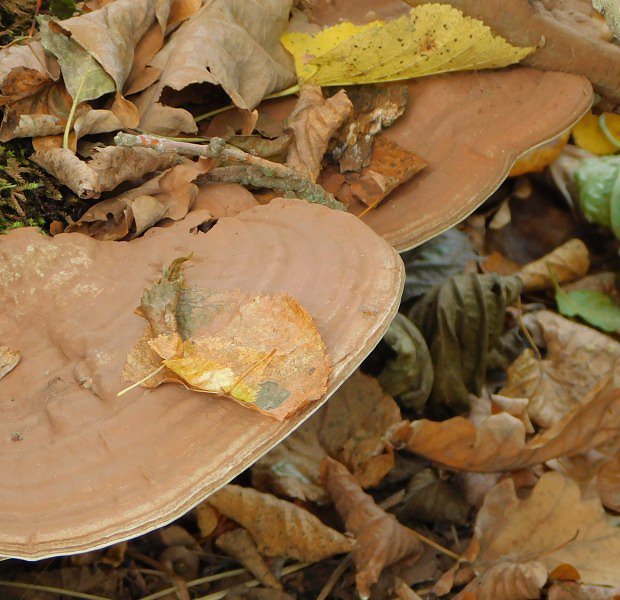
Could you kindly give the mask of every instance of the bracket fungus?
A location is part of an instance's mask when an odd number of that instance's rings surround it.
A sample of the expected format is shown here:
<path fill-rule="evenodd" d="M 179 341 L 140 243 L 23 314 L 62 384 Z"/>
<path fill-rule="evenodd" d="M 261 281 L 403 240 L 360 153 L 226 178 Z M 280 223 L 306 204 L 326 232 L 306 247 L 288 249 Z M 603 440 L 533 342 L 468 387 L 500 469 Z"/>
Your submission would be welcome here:
<path fill-rule="evenodd" d="M 0 453 L 0 555 L 31 559 L 83 551 L 141 534 L 178 517 L 251 464 L 301 424 L 347 378 L 380 339 L 398 308 L 404 275 L 402 263 L 396 252 L 353 215 L 296 200 L 279 199 L 218 221 L 207 233 L 189 233 L 196 223 L 210 217 L 208 211 L 194 211 L 185 219 L 129 242 L 99 241 L 75 232 L 48 238 L 32 228 L 12 231 L 0 239 L 0 301 L 3 307 L 0 329 L 1 342 L 23 354 L 20 363 L 0 380 Z M 160 277 L 162 268 L 179 256 L 193 254 L 185 273 L 192 284 L 203 288 L 267 294 L 288 293 L 299 301 L 312 317 L 326 348 L 332 370 L 323 397 L 281 422 L 222 397 L 195 393 L 171 383 L 152 389 L 139 388 L 117 397 L 124 386 L 120 376 L 130 350 L 143 331 L 145 321 L 133 312 L 145 288 Z"/>

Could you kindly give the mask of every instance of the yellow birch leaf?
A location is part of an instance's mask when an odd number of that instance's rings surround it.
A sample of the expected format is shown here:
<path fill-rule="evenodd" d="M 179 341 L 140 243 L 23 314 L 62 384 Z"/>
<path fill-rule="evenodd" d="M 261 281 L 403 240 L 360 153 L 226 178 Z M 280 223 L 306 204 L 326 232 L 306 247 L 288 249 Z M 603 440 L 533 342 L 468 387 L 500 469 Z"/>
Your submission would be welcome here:
<path fill-rule="evenodd" d="M 595 115 L 591 112 L 583 117 L 574 127 L 572 131 L 573 138 L 576 145 L 583 149 L 598 155 L 614 154 L 620 150 L 620 146 L 615 144 L 610 140 L 601 127 L 601 122 L 600 117 L 604 118 L 604 124 L 607 128 L 608 134 L 620 142 L 620 115 L 609 113 L 605 113 L 602 115 Z"/>
<path fill-rule="evenodd" d="M 390 21 L 377 21 L 361 26 L 345 23 L 330 27 L 315 35 L 292 32 L 283 34 L 281 42 L 294 57 L 298 77 L 301 82 L 309 81 L 322 86 L 348 85 L 399 80 L 452 71 L 503 67 L 519 61 L 534 51 L 534 47 L 515 47 L 493 32 L 479 20 L 464 16 L 462 12 L 448 5 L 438 4 L 425 4 L 414 8 L 408 14 Z"/>

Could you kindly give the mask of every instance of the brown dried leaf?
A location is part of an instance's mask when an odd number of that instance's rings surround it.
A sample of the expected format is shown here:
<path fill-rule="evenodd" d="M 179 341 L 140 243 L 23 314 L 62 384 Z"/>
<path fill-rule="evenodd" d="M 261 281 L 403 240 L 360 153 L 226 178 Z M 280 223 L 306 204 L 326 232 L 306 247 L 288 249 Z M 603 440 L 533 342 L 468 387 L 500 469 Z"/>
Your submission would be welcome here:
<path fill-rule="evenodd" d="M 517 563 L 532 560 L 542 562 L 549 573 L 560 564 L 568 564 L 577 570 L 585 581 L 591 584 L 618 586 L 620 582 L 617 558 L 620 554 L 620 532 L 606 515 L 598 499 L 582 499 L 578 484 L 554 471 L 543 475 L 529 497 L 522 500 L 517 498 L 512 480 L 508 479 L 501 482 L 490 491 L 477 517 L 475 532 L 480 545 L 480 551 L 473 565 L 479 575 L 486 573 L 496 564 L 506 561 Z"/>
<path fill-rule="evenodd" d="M 95 157 L 88 161 L 82 161 L 71 150 L 59 148 L 34 153 L 30 159 L 36 163 L 58 179 L 81 198 L 97 198 L 104 191 L 112 190 L 125 181 L 136 181 L 146 174 L 154 171 L 168 169 L 179 161 L 179 157 L 174 153 L 161 153 L 149 148 L 134 147 L 130 148 L 111 146 L 95 149 Z"/>
<path fill-rule="evenodd" d="M 337 177 L 332 175 L 331 180 L 324 187 L 331 192 L 347 206 L 354 200 L 360 201 L 370 208 L 374 208 L 397 187 L 410 179 L 417 173 L 427 166 L 426 161 L 414 153 L 404 149 L 385 136 L 378 136 L 375 140 L 370 165 L 363 169 L 361 173 L 352 172 L 342 176 L 339 182 Z"/>
<path fill-rule="evenodd" d="M 240 0 L 214 0 L 207 3 L 171 35 L 166 44 L 150 62 L 150 66 L 159 71 L 159 79 L 137 97 L 136 102 L 142 116 L 140 127 L 152 133 L 167 135 L 175 135 L 182 131 L 194 133 L 197 129 L 193 117 L 187 110 L 163 105 L 162 97 L 165 88 L 176 92 L 199 83 L 220 85 L 238 107 L 251 110 L 267 95 L 293 84 L 295 80 L 291 58 L 280 45 L 279 38 L 287 23 L 291 4 L 290 0 L 258 0 L 251 2 Z"/>
<path fill-rule="evenodd" d="M 550 311 L 540 311 L 528 316 L 531 324 L 540 328 L 547 347 L 545 359 L 539 362 L 530 350 L 523 353 L 508 369 L 508 380 L 501 392 L 503 396 L 529 398 L 528 413 L 532 421 L 546 428 L 561 419 L 572 410 L 581 405 L 588 394 L 601 380 L 620 372 L 620 343 L 612 338 L 589 327 L 578 324 Z"/>
<path fill-rule="evenodd" d="M 383 129 L 388 127 L 404 112 L 408 97 L 408 87 L 399 83 L 389 83 L 387 84 L 375 84 L 347 87 L 346 92 L 349 99 L 353 105 L 353 114 L 340 129 L 332 143 L 333 148 L 330 154 L 339 162 L 340 172 L 359 171 L 370 164 L 374 136 Z"/>
<path fill-rule="evenodd" d="M 21 353 L 7 346 L 0 346 L 0 379 L 1 379 L 15 368 L 19 362 L 21 358 Z"/>
<path fill-rule="evenodd" d="M 527 440 L 525 426 L 520 419 L 504 412 L 488 416 L 476 427 L 473 422 L 460 416 L 440 422 L 431 421 L 424 419 L 412 422 L 394 431 L 393 440 L 404 439 L 409 450 L 452 468 L 468 471 L 489 472 L 511 470 L 542 463 L 558 456 L 577 454 L 594 448 L 614 438 L 620 425 L 620 388 L 610 386 L 596 392 L 548 430 Z"/>
<path fill-rule="evenodd" d="M 548 589 L 548 600 L 617 600 L 620 596 L 620 586 L 611 587 L 590 585 L 574 582 L 556 582 Z"/>
<path fill-rule="evenodd" d="M 544 564 L 538 561 L 518 562 L 505 561 L 494 564 L 464 588 L 460 593 L 455 596 L 453 600 L 468 600 L 472 598 L 479 600 L 527 600 L 540 597 L 540 590 L 547 580 L 547 570 Z"/>
<path fill-rule="evenodd" d="M 372 497 L 364 493 L 355 479 L 341 463 L 327 457 L 322 463 L 322 474 L 325 487 L 333 501 L 348 530 L 355 536 L 358 546 L 353 552 L 357 573 L 356 584 L 358 591 L 362 597 L 369 597 L 371 585 L 377 582 L 383 568 L 403 559 L 418 559 L 422 552 L 422 546 L 419 540 L 411 530 L 401 525 L 394 516 L 384 511 L 375 504 Z"/>
<path fill-rule="evenodd" d="M 524 291 L 535 291 L 550 288 L 553 284 L 549 270 L 551 270 L 559 283 L 571 282 L 586 275 L 590 266 L 590 256 L 587 247 L 580 239 L 574 238 L 565 243 L 541 258 L 524 266 L 517 274 L 524 283 Z"/>
<path fill-rule="evenodd" d="M 620 512 L 620 447 L 614 456 L 601 465 L 596 475 L 597 488 L 603 505 L 617 512 Z"/>
<path fill-rule="evenodd" d="M 324 100 L 320 86 L 310 85 L 303 85 L 300 91 L 299 99 L 288 120 L 288 131 L 293 133 L 293 139 L 288 150 L 286 164 L 312 181 L 316 181 L 321 169 L 321 162 L 332 137 L 342 124 L 352 113 L 353 107 L 343 89 L 331 97 Z"/>
<path fill-rule="evenodd" d="M 205 538 L 209 536 L 215 531 L 219 521 L 219 517 L 217 512 L 206 500 L 194 508 L 194 513 L 199 531 L 202 538 Z"/>
<path fill-rule="evenodd" d="M 187 161 L 171 168 L 141 185 L 120 195 L 100 202 L 94 205 L 75 223 L 67 227 L 67 232 L 79 232 L 101 240 L 112 240 L 131 239 L 141 234 L 162 219 L 178 220 L 184 217 L 192 206 L 197 195 L 198 188 L 193 182 L 200 174 L 208 172 L 211 167 L 211 161 L 200 160 L 197 162 Z"/>
<path fill-rule="evenodd" d="M 328 403 L 295 432 L 258 462 L 253 469 L 253 478 L 256 483 L 272 490 L 296 498 L 322 502 L 328 499 L 320 483 L 320 462 L 328 455 L 344 464 L 353 474 L 363 488 L 376 486 L 394 466 L 394 456 L 391 447 L 384 437 L 390 427 L 401 420 L 400 411 L 393 399 L 383 392 L 376 379 L 363 374 L 358 370 L 341 386 Z"/>
<path fill-rule="evenodd" d="M 244 529 L 239 528 L 232 531 L 227 532 L 219 536 L 216 541 L 216 546 L 238 561 L 264 585 L 271 588 L 281 590 L 282 586 L 271 571 L 263 558 L 249 533 Z"/>
<path fill-rule="evenodd" d="M 303 561 L 317 561 L 334 555 L 352 551 L 357 546 L 353 540 L 326 526 L 316 517 L 302 508 L 271 495 L 259 492 L 251 488 L 245 488 L 235 485 L 227 485 L 209 498 L 208 502 L 224 515 L 234 520 L 248 530 L 263 555 L 270 556 L 283 555 Z"/>

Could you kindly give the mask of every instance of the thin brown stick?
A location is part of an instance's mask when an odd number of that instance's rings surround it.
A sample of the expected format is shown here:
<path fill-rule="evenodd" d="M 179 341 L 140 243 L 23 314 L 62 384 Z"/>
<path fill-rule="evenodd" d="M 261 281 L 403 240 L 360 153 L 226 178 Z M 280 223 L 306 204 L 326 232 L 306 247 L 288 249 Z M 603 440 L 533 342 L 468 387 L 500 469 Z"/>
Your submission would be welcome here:
<path fill-rule="evenodd" d="M 197 144 L 166 139 L 143 134 L 137 135 L 120 132 L 115 136 L 114 141 L 117 146 L 130 147 L 146 147 L 162 152 L 174 152 L 186 156 L 197 156 L 222 160 L 237 165 L 243 165 L 244 169 L 228 170 L 228 174 L 219 174 L 228 177 L 227 181 L 256 186 L 283 190 L 309 202 L 322 204 L 332 209 L 345 210 L 344 205 L 334 198 L 334 196 L 290 167 L 247 153 L 240 149 L 229 145 L 221 138 L 211 137 L 208 144 Z M 215 169 L 207 178 L 211 179 L 217 174 L 213 173 L 222 170 Z"/>

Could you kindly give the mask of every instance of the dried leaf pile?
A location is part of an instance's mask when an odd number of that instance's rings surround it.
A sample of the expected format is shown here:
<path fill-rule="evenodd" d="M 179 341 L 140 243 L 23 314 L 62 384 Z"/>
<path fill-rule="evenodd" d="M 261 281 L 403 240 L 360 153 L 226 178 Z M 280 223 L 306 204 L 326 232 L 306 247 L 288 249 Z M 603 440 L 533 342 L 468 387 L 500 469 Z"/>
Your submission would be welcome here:
<path fill-rule="evenodd" d="M 66 278 L 96 299 L 100 279 L 88 279 L 82 269 L 98 264 L 107 281 L 124 278 L 133 248 L 153 249 L 164 236 L 174 254 L 136 298 L 121 322 L 141 321 L 142 333 L 125 340 L 117 379 L 96 375 L 118 348 L 98 352 L 89 336 L 48 351 L 75 355 L 81 389 L 99 388 L 95 410 L 109 410 L 111 400 L 99 390 L 159 397 L 170 435 L 183 440 L 183 452 L 171 458 L 144 442 L 139 431 L 118 434 L 165 466 L 197 458 L 173 410 L 177 397 L 231 415 L 241 404 L 250 433 L 239 431 L 226 459 L 243 455 L 244 464 L 217 465 L 228 482 L 173 523 L 133 539 L 88 552 L 29 563 L 15 559 L 0 562 L 0 596 L 6 600 L 84 598 L 103 600 L 294 599 L 617 600 L 620 588 L 620 122 L 608 100 L 548 146 L 536 149 L 471 217 L 402 256 L 407 274 L 398 314 L 396 300 L 365 361 L 324 326 L 350 310 L 355 335 L 387 309 L 371 301 L 402 283 L 402 266 L 394 250 L 345 209 L 364 205 L 362 214 L 373 210 L 430 164 L 383 133 L 417 100 L 399 80 L 460 70 L 499 68 L 539 56 L 529 34 L 498 36 L 534 3 L 514 1 L 507 17 L 485 2 L 411 3 L 384 17 L 380 11 L 362 24 L 345 21 L 320 29 L 310 18 L 318 12 L 340 11 L 341 3 L 223 0 L 56 0 L 38 7 L 35 33 L 0 49 L 1 140 L 32 139 L 34 167 L 19 167 L 24 155 L 3 148 L 1 200 L 19 217 L 18 225 L 46 225 L 54 237 L 25 245 L 22 255 L 0 256 L 12 268 L 0 273 L 0 288 L 57 286 Z M 547 0 L 539 3 L 556 20 L 585 22 L 577 36 L 619 36 L 619 14 L 614 3 L 599 1 L 580 10 Z M 39 166 L 82 208 L 35 222 L 24 211 Z M 29 350 L 0 340 L 0 413 L 23 410 L 2 393 L 2 383 L 28 380 Z M 304 265 L 281 249 L 300 240 L 321 255 L 303 303 L 290 292 L 304 279 Z M 62 378 L 56 377 L 29 403 L 42 405 L 51 429 L 62 430 Z M 261 428 L 284 427 L 296 417 L 301 425 L 272 449 L 247 439 Z M 295 92 L 299 96 L 285 120 L 274 118 L 261 101 Z M 322 278 L 351 286 L 345 307 L 333 305 Z M 93 434 L 116 469 L 124 458 L 102 429 Z M 142 464 L 135 474 L 156 491 L 163 474 Z M 337 257 L 350 268 L 376 267 L 355 280 L 331 268 Z M 373 236 L 363 248 L 333 234 L 336 220 L 353 236 Z M 207 279 L 223 286 L 198 286 L 192 268 L 209 270 Z M 22 431 L 3 431 L 14 448 L 26 444 Z M 269 293 L 248 286 L 265 269 Z M 55 291 L 54 302 L 70 315 L 72 300 Z M 204 239 L 215 240 L 201 256 L 188 255 Z M 63 323 L 52 323 L 44 335 L 63 337 Z M 246 280 L 231 275 L 237 262 L 245 260 Z M 72 236 L 88 242 L 88 253 L 71 246 Z M 130 401 L 115 405 L 115 417 L 134 408 Z M 246 232 L 264 227 L 260 245 Z M 382 267 L 391 272 L 390 286 L 377 276 Z M 15 24 L 28 14 L 16 1 Z M 193 499 L 175 517 L 204 498 L 190 490 Z M 169 504 L 185 502 L 166 489 Z M 314 413 L 313 402 L 333 396 Z M 130 495 L 120 482 L 114 496 Z M 105 343 L 125 334 L 110 330 Z M 322 322 L 312 316 L 323 303 Z M 335 390 L 333 376 L 347 380 Z M 608 79 L 594 82 L 609 91 Z"/>

